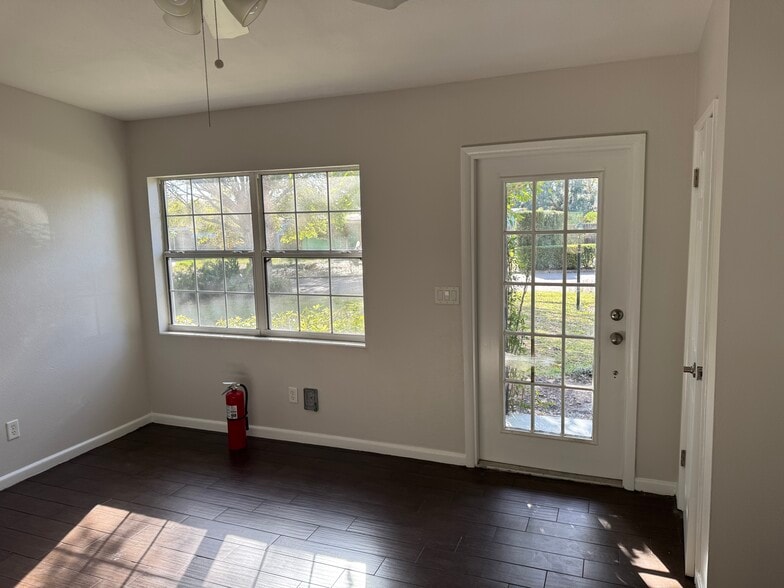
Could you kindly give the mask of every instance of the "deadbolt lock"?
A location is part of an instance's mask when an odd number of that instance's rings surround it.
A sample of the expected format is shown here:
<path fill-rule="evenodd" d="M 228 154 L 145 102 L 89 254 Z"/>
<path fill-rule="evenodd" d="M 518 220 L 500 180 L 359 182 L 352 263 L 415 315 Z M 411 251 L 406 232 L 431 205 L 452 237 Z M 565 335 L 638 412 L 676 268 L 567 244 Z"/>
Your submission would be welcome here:
<path fill-rule="evenodd" d="M 624 317 L 624 313 L 621 309 L 617 309 L 617 308 L 612 310 L 610 314 L 610 318 L 614 321 L 619 321 L 623 319 Z"/>

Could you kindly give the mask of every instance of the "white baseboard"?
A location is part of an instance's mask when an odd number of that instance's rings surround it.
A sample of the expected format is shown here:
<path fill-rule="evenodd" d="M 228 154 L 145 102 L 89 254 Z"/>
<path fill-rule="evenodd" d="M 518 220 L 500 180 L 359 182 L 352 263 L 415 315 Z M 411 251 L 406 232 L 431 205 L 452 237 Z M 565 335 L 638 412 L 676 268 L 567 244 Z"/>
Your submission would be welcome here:
<path fill-rule="evenodd" d="M 644 478 L 635 478 L 635 490 L 655 494 L 669 496 L 675 496 L 677 491 L 677 482 L 673 482 Z"/>
<path fill-rule="evenodd" d="M 454 465 L 465 465 L 465 454 L 421 447 L 375 441 L 325 434 L 251 425 L 248 436 L 308 444 L 340 448 L 429 461 Z M 155 413 L 151 413 L 151 418 L 154 423 L 212 431 L 225 432 L 226 428 L 226 422 Z"/>
<path fill-rule="evenodd" d="M 101 434 L 34 462 L 0 477 L 0 491 L 26 479 L 41 473 L 53 467 L 125 435 L 151 422 L 151 415 L 148 414 Z"/>

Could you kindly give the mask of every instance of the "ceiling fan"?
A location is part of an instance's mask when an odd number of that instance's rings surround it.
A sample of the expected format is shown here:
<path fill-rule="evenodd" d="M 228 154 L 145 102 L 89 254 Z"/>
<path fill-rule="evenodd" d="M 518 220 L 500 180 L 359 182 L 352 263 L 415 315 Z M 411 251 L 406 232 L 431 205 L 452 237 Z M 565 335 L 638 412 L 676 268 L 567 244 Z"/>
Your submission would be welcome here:
<path fill-rule="evenodd" d="M 187 0 L 153 0 L 164 13 L 163 19 L 166 24 L 173 29 L 183 34 L 196 35 L 201 33 L 202 16 L 214 38 L 218 39 L 218 29 L 222 38 L 232 38 L 248 33 L 248 27 L 259 15 L 266 5 L 268 0 L 219 0 L 215 1 Z M 394 9 L 407 0 L 352 0 L 360 3 L 388 10 Z M 199 4 L 203 5 L 203 11 L 198 8 Z"/>

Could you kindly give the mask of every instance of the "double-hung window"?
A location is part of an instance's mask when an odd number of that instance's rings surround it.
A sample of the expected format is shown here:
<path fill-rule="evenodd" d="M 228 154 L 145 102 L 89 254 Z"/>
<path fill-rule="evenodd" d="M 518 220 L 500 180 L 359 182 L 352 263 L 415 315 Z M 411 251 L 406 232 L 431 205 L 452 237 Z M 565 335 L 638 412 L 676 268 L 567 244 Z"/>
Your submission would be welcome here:
<path fill-rule="evenodd" d="M 354 167 L 169 178 L 159 180 L 165 221 L 164 250 L 168 288 L 170 330 L 361 341 L 364 337 L 363 268 L 359 169 Z"/>

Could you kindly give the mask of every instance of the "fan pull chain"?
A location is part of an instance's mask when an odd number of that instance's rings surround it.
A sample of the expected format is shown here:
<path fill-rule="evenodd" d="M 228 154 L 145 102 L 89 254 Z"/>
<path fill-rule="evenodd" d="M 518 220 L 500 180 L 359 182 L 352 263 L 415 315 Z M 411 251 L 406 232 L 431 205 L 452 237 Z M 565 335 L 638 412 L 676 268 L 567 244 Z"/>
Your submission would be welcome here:
<path fill-rule="evenodd" d="M 215 21 L 215 28 L 216 44 L 217 58 L 214 63 L 215 67 L 218 69 L 224 68 L 224 63 L 220 57 L 220 49 L 219 36 L 218 21 L 217 0 L 213 0 L 214 7 Z"/>
<path fill-rule="evenodd" d="M 211 127 L 211 112 L 209 88 L 208 70 L 207 61 L 206 42 L 205 27 L 203 7 L 200 2 L 202 24 L 201 29 L 203 45 L 204 69 L 207 107 L 208 121 L 208 127 Z"/>

